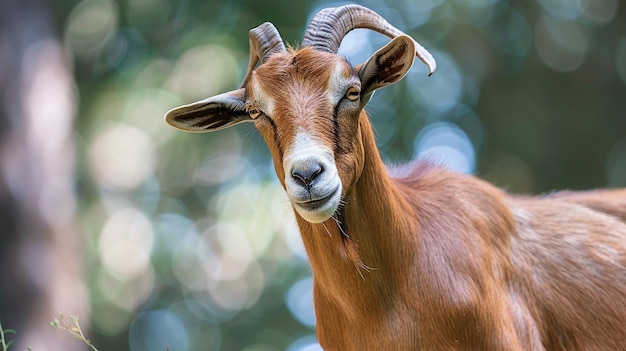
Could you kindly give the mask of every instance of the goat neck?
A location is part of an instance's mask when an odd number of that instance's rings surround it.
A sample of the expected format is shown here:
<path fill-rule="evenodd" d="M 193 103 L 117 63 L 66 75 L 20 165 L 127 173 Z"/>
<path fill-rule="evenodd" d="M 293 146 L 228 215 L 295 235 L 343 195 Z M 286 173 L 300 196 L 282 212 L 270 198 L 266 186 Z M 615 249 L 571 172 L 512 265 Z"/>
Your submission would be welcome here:
<path fill-rule="evenodd" d="M 388 233 L 411 233 L 417 226 L 416 217 L 401 215 L 410 211 L 408 204 L 400 194 L 397 185 L 389 176 L 376 147 L 373 131 L 365 112 L 360 113 L 360 133 L 362 141 L 364 160 L 362 172 L 355 182 L 346 192 L 343 205 L 331 219 L 319 224 L 313 224 L 297 216 L 298 223 L 306 249 L 310 259 L 316 283 L 319 287 L 319 294 L 331 295 L 338 303 L 349 304 L 361 303 L 374 307 L 371 302 L 375 301 L 384 307 L 386 297 L 394 296 L 392 291 L 385 291 L 399 285 L 392 283 L 400 271 L 394 268 L 406 260 L 403 248 L 415 246 L 416 237 L 391 235 Z M 346 295 L 346 291 L 358 291 L 361 293 Z M 354 298 L 361 298 L 360 302 Z"/>

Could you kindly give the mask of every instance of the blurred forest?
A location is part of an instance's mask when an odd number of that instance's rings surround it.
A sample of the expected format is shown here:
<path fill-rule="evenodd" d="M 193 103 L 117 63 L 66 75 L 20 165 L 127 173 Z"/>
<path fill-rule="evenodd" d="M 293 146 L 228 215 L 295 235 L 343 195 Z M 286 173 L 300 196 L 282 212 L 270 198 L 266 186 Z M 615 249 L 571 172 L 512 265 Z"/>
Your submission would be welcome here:
<path fill-rule="evenodd" d="M 344 3 L 321 0 L 290 1 L 280 0 L 1 0 L 0 9 L 0 321 L 4 328 L 16 329 L 14 350 L 86 350 L 87 346 L 49 325 L 58 312 L 77 315 L 98 350 L 190 350 L 303 351 L 320 350 L 315 340 L 310 271 L 288 202 L 275 176 L 267 148 L 250 124 L 211 134 L 186 134 L 166 126 L 162 116 L 171 108 L 237 88 L 248 62 L 248 30 L 266 21 L 274 22 L 284 40 L 297 47 L 309 18 L 319 9 Z M 384 159 L 394 165 L 422 156 L 438 160 L 453 169 L 482 177 L 511 192 L 541 193 L 553 190 L 626 186 L 626 7 L 617 0 L 365 0 L 356 2 L 374 9 L 433 53 L 439 65 L 432 78 L 418 61 L 402 82 L 377 92 L 368 106 Z M 339 52 L 357 65 L 389 40 L 368 30 L 355 30 L 347 36 Z"/>

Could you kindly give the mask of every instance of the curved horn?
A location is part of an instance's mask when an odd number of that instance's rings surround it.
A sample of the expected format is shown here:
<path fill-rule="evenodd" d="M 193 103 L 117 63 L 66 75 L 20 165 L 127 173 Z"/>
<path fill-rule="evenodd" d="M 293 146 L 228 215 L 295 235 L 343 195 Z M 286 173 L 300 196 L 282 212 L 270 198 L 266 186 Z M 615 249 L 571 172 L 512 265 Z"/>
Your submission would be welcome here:
<path fill-rule="evenodd" d="M 241 84 L 240 88 L 244 88 L 249 79 L 259 60 L 264 63 L 269 56 L 275 53 L 287 51 L 279 33 L 275 26 L 271 22 L 266 22 L 250 30 L 249 33 L 250 58 L 247 72 Z"/>
<path fill-rule="evenodd" d="M 333 53 L 337 53 L 342 40 L 347 33 L 356 28 L 365 28 L 373 30 L 392 38 L 406 34 L 386 21 L 384 18 L 374 11 L 359 5 L 346 5 L 341 7 L 327 8 L 320 11 L 312 18 L 307 28 L 302 42 L 302 46 L 309 46 L 321 51 Z M 430 76 L 436 68 L 436 62 L 433 57 L 427 50 L 414 40 L 416 51 L 416 55 L 422 62 L 428 66 Z"/>

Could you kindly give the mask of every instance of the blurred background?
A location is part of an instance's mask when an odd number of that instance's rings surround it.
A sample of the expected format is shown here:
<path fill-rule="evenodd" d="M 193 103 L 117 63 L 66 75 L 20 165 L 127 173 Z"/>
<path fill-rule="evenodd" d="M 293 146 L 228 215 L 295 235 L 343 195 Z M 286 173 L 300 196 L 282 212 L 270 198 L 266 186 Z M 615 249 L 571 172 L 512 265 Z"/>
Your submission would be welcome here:
<path fill-rule="evenodd" d="M 237 88 L 248 64 L 248 30 L 267 20 L 275 23 L 285 41 L 298 46 L 309 18 L 320 8 L 344 4 L 325 0 L 288 1 L 282 0 L 1 0 L 0 11 L 0 323 L 16 331 L 14 350 L 83 350 L 88 347 L 48 324 L 59 313 L 77 315 L 98 350 L 190 350 L 303 351 L 320 350 L 315 341 L 310 269 L 287 200 L 274 175 L 268 151 L 252 125 L 242 125 L 212 134 L 186 134 L 168 127 L 162 120 L 167 109 Z M 394 165 L 419 157 L 434 158 L 456 170 L 478 175 L 511 192 L 542 193 L 552 190 L 626 186 L 626 8 L 617 0 L 367 0 L 355 2 L 370 7 L 425 46 L 437 59 L 438 69 L 431 78 L 418 60 L 405 80 L 378 92 L 368 106 L 384 160 Z M 367 30 L 355 30 L 348 35 L 339 51 L 356 65 L 389 40 Z"/>

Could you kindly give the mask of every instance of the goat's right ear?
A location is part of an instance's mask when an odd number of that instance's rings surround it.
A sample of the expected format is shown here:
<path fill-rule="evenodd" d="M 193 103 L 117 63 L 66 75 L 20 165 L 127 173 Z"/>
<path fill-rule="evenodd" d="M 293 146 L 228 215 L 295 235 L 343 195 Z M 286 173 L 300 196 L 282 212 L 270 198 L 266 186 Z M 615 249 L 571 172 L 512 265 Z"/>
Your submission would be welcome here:
<path fill-rule="evenodd" d="M 175 128 L 189 132 L 209 132 L 223 129 L 242 122 L 252 121 L 245 108 L 246 92 L 245 88 L 236 90 L 218 95 L 210 98 L 186 105 L 172 109 L 165 115 L 165 121 Z"/>
<path fill-rule="evenodd" d="M 363 105 L 368 102 L 373 92 L 377 89 L 396 82 L 403 78 L 412 66 L 416 54 L 414 40 L 406 35 L 401 35 L 393 39 L 385 46 L 377 51 L 364 63 L 356 67 L 362 86 L 361 94 Z"/>

